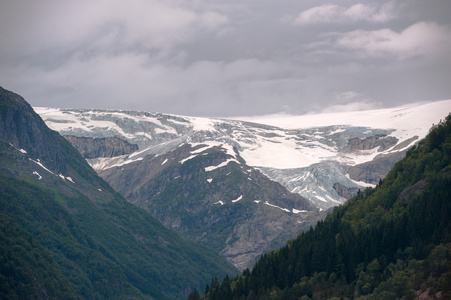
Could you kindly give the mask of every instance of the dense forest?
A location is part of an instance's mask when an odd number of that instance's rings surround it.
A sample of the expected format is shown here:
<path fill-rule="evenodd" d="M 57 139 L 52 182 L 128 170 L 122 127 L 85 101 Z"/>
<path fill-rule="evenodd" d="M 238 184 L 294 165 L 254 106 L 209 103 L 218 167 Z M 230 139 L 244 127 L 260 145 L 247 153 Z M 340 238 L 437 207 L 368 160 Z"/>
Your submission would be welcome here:
<path fill-rule="evenodd" d="M 232 281 L 227 275 L 221 283 L 214 277 L 203 291 L 193 290 L 188 299 L 414 299 L 420 295 L 431 298 L 451 299 L 451 114 L 445 120 L 432 127 L 426 138 L 407 152 L 406 157 L 400 161 L 376 188 L 368 188 L 343 205 L 338 207 L 314 228 L 287 242 L 284 247 L 265 254 L 259 260 L 251 271 L 246 270 Z"/>

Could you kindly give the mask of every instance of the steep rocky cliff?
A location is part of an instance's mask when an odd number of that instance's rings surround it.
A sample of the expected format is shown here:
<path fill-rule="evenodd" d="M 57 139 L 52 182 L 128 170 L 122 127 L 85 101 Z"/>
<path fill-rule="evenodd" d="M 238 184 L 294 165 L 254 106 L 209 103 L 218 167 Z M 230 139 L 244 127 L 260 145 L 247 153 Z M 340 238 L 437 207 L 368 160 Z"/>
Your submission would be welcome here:
<path fill-rule="evenodd" d="M 378 184 L 379 180 L 384 178 L 387 173 L 392 169 L 396 162 L 403 158 L 405 155 L 406 151 L 399 151 L 391 154 L 376 156 L 372 161 L 357 165 L 349 168 L 348 173 L 350 178 L 357 181 L 364 182 L 372 184 Z"/>
<path fill-rule="evenodd" d="M 130 154 L 138 150 L 138 145 L 129 143 L 127 141 L 117 138 L 113 137 L 101 138 L 92 138 L 69 136 L 64 136 L 80 153 L 84 158 L 89 159 L 101 157 L 114 157 L 123 155 Z"/>

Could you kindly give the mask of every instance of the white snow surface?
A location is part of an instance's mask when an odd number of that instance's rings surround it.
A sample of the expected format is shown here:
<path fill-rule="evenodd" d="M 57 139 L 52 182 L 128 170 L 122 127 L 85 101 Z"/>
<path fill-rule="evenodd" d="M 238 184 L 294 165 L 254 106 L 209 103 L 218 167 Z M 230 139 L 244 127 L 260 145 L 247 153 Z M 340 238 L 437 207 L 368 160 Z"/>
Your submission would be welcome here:
<path fill-rule="evenodd" d="M 41 163 L 40 159 L 34 160 L 30 158 L 29 159 L 29 160 L 35 163 L 48 172 L 54 175 L 55 175 L 54 173 L 47 168 Z"/>
<path fill-rule="evenodd" d="M 42 178 L 42 176 L 36 171 L 34 171 L 33 174 L 39 177 L 38 178 L 40 181 Z"/>
<path fill-rule="evenodd" d="M 256 117 L 239 117 L 235 119 L 274 126 L 286 129 L 301 129 L 336 125 L 357 126 L 361 126 L 373 128 L 397 129 L 392 136 L 403 138 L 403 133 L 416 135 L 423 137 L 427 134 L 433 123 L 437 124 L 440 119 L 444 119 L 451 111 L 451 100 L 446 100 L 433 102 L 412 104 L 399 107 L 363 111 L 341 112 L 336 113 L 314 114 L 298 116 L 286 115 L 272 115 Z"/>
<path fill-rule="evenodd" d="M 383 109 L 372 110 L 323 114 L 295 116 L 285 115 L 277 115 L 262 117 L 241 117 L 240 120 L 273 126 L 287 130 L 295 130 L 333 126 L 339 127 L 334 131 L 328 132 L 329 136 L 338 133 L 346 131 L 338 126 L 367 127 L 377 129 L 394 130 L 389 136 L 397 137 L 401 142 L 418 135 L 419 139 L 424 138 L 433 124 L 437 124 L 440 120 L 445 118 L 451 111 L 451 100 Z M 320 142 L 309 142 L 303 147 L 294 147 L 293 141 L 284 136 L 276 140 L 281 144 L 269 143 L 263 139 L 258 140 L 261 144 L 260 149 L 250 148 L 241 153 L 247 164 L 254 166 L 263 166 L 281 169 L 305 167 L 329 159 L 334 159 L 354 165 L 369 161 L 379 154 L 376 149 L 369 152 L 363 152 L 356 156 L 338 156 L 335 149 L 324 145 Z M 413 144 L 409 144 L 404 148 L 396 151 L 401 151 Z"/>
<path fill-rule="evenodd" d="M 206 155 L 205 151 L 213 147 L 219 147 L 230 157 L 219 165 L 206 167 L 204 171 L 209 172 L 225 166 L 232 161 L 239 163 L 242 157 L 248 166 L 257 168 L 268 177 L 284 185 L 288 190 L 298 193 L 310 200 L 320 208 L 326 209 L 345 201 L 332 188 L 333 182 L 338 182 L 346 186 L 364 188 L 371 185 L 367 183 L 352 180 L 346 173 L 349 167 L 371 161 L 377 156 L 384 155 L 406 150 L 421 139 L 425 137 L 432 125 L 445 118 L 451 111 L 451 100 L 440 101 L 390 108 L 361 111 L 296 116 L 288 115 L 280 115 L 226 119 L 201 118 L 155 113 L 106 110 L 82 110 L 76 109 L 34 108 L 50 128 L 66 135 L 95 138 L 116 137 L 138 145 L 139 150 L 131 154 L 110 158 L 99 158 L 87 160 L 95 170 L 99 170 L 117 167 L 142 160 L 149 155 L 162 155 L 189 143 L 195 149 L 179 161 L 183 163 L 199 155 Z M 394 137 L 398 140 L 396 144 L 384 151 L 377 147 L 365 150 L 350 149 L 347 145 L 351 139 L 363 139 L 375 136 L 383 136 Z"/>
<path fill-rule="evenodd" d="M 167 149 L 163 145 L 172 148 L 177 144 L 188 142 L 193 145 L 205 143 L 209 146 L 220 144 L 224 147 L 229 147 L 227 153 L 234 156 L 233 147 L 237 147 L 246 164 L 256 167 L 267 167 L 281 169 L 302 168 L 327 160 L 334 160 L 351 165 L 363 163 L 371 160 L 380 153 L 376 149 L 351 155 L 338 154 L 337 146 L 329 142 L 332 136 L 345 133 L 348 127 L 363 127 L 371 129 L 380 129 L 391 130 L 390 136 L 398 138 L 401 142 L 418 135 L 420 140 L 426 135 L 432 125 L 445 117 L 451 110 L 451 100 L 376 110 L 347 112 L 311 115 L 291 116 L 241 117 L 240 121 L 190 117 L 122 111 L 75 110 L 35 107 L 35 111 L 42 117 L 50 128 L 66 135 L 100 137 L 115 136 L 139 145 L 140 150 L 129 157 L 151 154 L 164 153 Z M 133 127 L 122 126 L 118 119 L 133 123 Z M 317 127 L 321 130 L 300 133 L 300 131 Z M 327 132 L 321 129 L 328 126 L 335 126 Z M 164 144 L 178 139 L 178 143 Z M 264 127 L 258 124 L 273 126 L 274 128 Z M 370 134 L 372 130 L 361 132 Z M 166 140 L 161 140 L 163 133 Z M 250 124 L 241 121 L 257 123 Z"/>
<path fill-rule="evenodd" d="M 267 201 L 265 202 L 264 203 L 264 204 L 269 206 L 272 207 L 280 209 L 286 212 L 290 212 L 290 210 L 285 208 L 283 208 L 273 204 L 271 204 Z"/>
<path fill-rule="evenodd" d="M 228 159 L 224 162 L 223 162 L 216 166 L 213 166 L 205 167 L 205 171 L 208 172 L 210 172 L 219 168 L 224 167 L 229 163 L 233 161 L 234 162 L 238 163 L 239 165 L 239 161 L 238 161 L 235 159 L 229 158 L 231 159 Z M 226 175 L 228 175 L 227 173 Z"/>
<path fill-rule="evenodd" d="M 233 200 L 232 199 L 232 203 L 234 203 L 240 201 L 243 197 L 241 194 L 237 199 Z"/>
<path fill-rule="evenodd" d="M 67 177 L 60 173 L 58 174 L 56 174 L 43 165 L 39 158 L 36 160 L 29 158 L 29 160 L 40 166 L 43 169 L 51 174 L 61 178 L 61 179 L 69 181 L 72 183 L 75 183 L 71 177 Z M 37 171 L 34 171 L 33 174 L 37 176 L 38 176 L 39 181 L 42 177 Z"/>

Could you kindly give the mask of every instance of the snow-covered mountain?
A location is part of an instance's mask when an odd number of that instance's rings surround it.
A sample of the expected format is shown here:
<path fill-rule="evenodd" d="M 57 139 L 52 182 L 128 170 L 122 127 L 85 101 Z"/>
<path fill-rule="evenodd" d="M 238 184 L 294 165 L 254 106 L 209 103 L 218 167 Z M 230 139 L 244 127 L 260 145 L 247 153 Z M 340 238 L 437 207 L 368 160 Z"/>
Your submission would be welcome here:
<path fill-rule="evenodd" d="M 66 137 L 109 184 L 129 201 L 146 210 L 165 225 L 187 238 L 207 245 L 220 253 L 241 270 L 250 267 L 262 253 L 283 245 L 288 239 L 296 237 L 300 231 L 306 230 L 324 216 L 324 210 L 342 203 L 362 189 L 377 184 L 410 147 L 424 137 L 433 123 L 437 123 L 451 111 L 451 100 L 389 109 L 320 115 L 245 118 L 241 120 L 200 118 L 154 113 L 126 111 L 34 108 L 49 126 Z"/>
<path fill-rule="evenodd" d="M 404 154 L 406 150 L 425 136 L 432 125 L 445 117 L 451 110 L 451 100 L 377 110 L 297 116 L 281 116 L 242 118 L 238 120 L 202 118 L 143 112 L 124 111 L 35 108 L 36 112 L 42 117 L 48 126 L 65 136 L 88 138 L 113 138 L 122 140 L 137 146 L 127 154 L 111 157 L 96 157 L 87 160 L 97 171 L 115 168 L 141 160 L 150 155 L 162 155 L 187 144 L 194 146 L 201 144 L 207 147 L 221 146 L 224 151 L 232 156 L 236 153 L 244 159 L 246 165 L 258 169 L 269 178 L 280 183 L 290 191 L 299 194 L 321 209 L 326 209 L 340 204 L 359 189 L 375 185 Z M 202 154 L 201 151 L 196 151 L 181 159 L 180 163 Z"/>

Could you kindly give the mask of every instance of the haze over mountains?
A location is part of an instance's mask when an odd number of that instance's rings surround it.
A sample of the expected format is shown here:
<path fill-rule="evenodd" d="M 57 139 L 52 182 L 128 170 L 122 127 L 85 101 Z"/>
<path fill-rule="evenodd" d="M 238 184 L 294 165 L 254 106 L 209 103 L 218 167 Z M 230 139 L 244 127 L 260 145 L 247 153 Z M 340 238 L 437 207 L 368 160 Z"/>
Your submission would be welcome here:
<path fill-rule="evenodd" d="M 35 108 L 49 127 L 61 133 L 81 152 L 95 170 L 129 201 L 145 209 L 170 228 L 189 238 L 208 245 L 223 255 L 241 269 L 249 268 L 260 254 L 281 245 L 288 239 L 307 229 L 325 216 L 320 212 L 340 204 L 368 186 L 375 186 L 412 145 L 424 137 L 433 123 L 438 123 L 451 109 L 451 100 L 379 110 L 279 118 L 249 118 L 242 121 L 191 117 L 145 112 L 103 110 L 83 110 Z"/>

